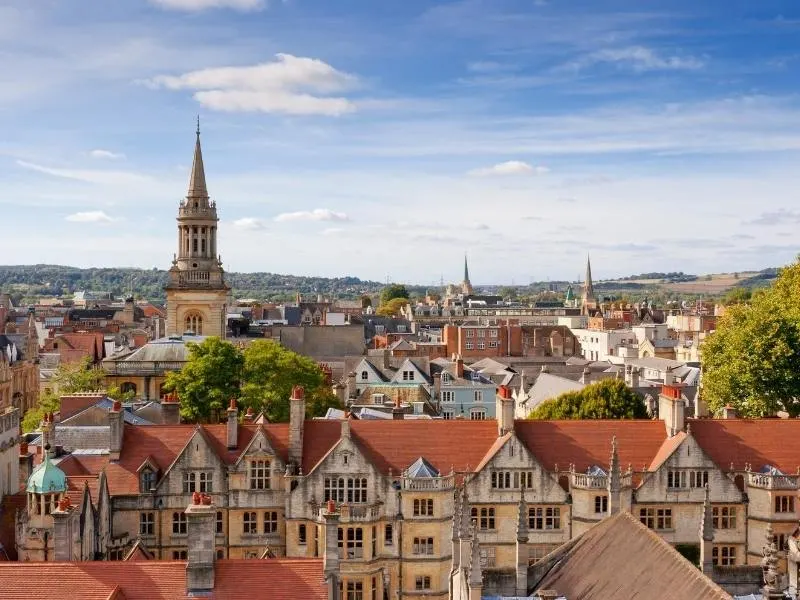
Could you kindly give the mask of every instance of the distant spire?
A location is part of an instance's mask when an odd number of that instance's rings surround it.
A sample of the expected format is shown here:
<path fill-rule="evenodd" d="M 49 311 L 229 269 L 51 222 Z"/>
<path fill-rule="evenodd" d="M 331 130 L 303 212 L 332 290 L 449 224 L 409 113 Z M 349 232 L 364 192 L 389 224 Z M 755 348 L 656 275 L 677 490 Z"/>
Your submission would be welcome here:
<path fill-rule="evenodd" d="M 464 280 L 465 282 L 469 282 L 469 272 L 468 267 L 467 256 L 465 252 L 464 261 Z"/>
<path fill-rule="evenodd" d="M 590 258 L 587 253 L 587 261 L 585 278 L 584 285 L 584 296 L 588 298 L 594 298 L 593 284 L 592 280 Z"/>
<path fill-rule="evenodd" d="M 200 139 L 199 114 L 197 120 L 196 141 L 187 197 L 192 198 L 208 198 L 202 153 Z"/>

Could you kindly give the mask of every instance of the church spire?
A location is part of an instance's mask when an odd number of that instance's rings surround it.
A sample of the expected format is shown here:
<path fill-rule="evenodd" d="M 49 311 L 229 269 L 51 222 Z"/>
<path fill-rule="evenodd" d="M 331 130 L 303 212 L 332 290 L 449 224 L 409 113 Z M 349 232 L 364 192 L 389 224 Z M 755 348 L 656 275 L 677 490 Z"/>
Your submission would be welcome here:
<path fill-rule="evenodd" d="M 592 280 L 590 258 L 587 253 L 587 258 L 586 271 L 584 285 L 584 295 L 587 299 L 594 297 L 593 284 Z"/>
<path fill-rule="evenodd" d="M 461 285 L 462 289 L 462 293 L 465 295 L 470 295 L 474 292 L 470 280 L 468 267 L 467 256 L 465 252 L 464 261 L 464 279 Z"/>
<path fill-rule="evenodd" d="M 469 272 L 468 267 L 467 256 L 465 253 L 464 262 L 464 280 L 465 282 L 469 282 Z"/>
<path fill-rule="evenodd" d="M 208 198 L 202 153 L 200 139 L 200 124 L 198 115 L 197 119 L 196 140 L 193 162 L 190 177 L 187 198 Z"/>

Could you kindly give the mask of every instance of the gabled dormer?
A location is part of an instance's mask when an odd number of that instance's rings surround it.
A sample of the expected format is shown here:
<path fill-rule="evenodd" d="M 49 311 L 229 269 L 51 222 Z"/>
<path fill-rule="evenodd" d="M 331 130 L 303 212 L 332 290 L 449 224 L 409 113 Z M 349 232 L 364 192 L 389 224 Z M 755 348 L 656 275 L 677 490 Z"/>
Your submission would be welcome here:
<path fill-rule="evenodd" d="M 143 462 L 137 470 L 139 482 L 139 492 L 142 494 L 148 494 L 157 487 L 160 469 L 152 456 L 148 456 Z"/>
<path fill-rule="evenodd" d="M 386 380 L 382 374 L 371 362 L 365 358 L 360 361 L 358 365 L 354 370 L 356 377 L 356 385 L 365 385 L 379 383 L 384 383 Z"/>
<path fill-rule="evenodd" d="M 278 489 L 280 486 L 277 478 L 283 475 L 285 467 L 284 462 L 275 450 L 264 428 L 260 425 L 240 456 L 234 464 L 229 485 L 235 489 L 264 490 Z"/>
<path fill-rule="evenodd" d="M 392 379 L 392 383 L 417 384 L 428 384 L 428 377 L 423 372 L 414 362 L 409 359 L 405 359 L 395 374 Z"/>
<path fill-rule="evenodd" d="M 202 426 L 197 426 L 187 442 L 173 462 L 164 472 L 156 487 L 163 493 L 174 494 L 191 494 L 195 492 L 208 493 L 219 493 L 225 491 L 226 483 L 224 479 L 225 466 L 216 449 Z"/>

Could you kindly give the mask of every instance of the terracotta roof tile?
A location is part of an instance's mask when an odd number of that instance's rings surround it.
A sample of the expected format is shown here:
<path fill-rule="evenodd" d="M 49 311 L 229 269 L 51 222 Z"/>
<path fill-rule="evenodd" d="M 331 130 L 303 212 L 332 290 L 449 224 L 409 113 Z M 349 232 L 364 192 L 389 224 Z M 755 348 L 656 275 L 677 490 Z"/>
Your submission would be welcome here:
<path fill-rule="evenodd" d="M 616 435 L 621 468 L 625 470 L 630 463 L 636 472 L 651 464 L 666 436 L 664 422 L 656 420 L 630 420 L 544 421 L 524 420 L 515 422 L 515 430 L 518 437 L 530 450 L 546 470 L 553 470 L 557 463 L 559 470 L 565 470 L 573 463 L 577 472 L 585 472 L 590 466 L 597 465 L 607 469 L 610 459 L 612 438 Z"/>
<path fill-rule="evenodd" d="M 185 561 L 133 561 L 54 563 L 0 563 L 0 589 L 4 600 L 48 600 L 73 597 L 83 600 L 105 600 L 122 597 L 126 600 L 182 600 L 187 598 L 185 586 Z M 267 598 L 271 600 L 325 600 L 328 594 L 323 583 L 322 559 L 271 559 L 267 560 L 220 560 L 215 562 L 215 587 L 211 600 L 245 600 Z M 122 595 L 113 596 L 115 590 Z"/>
<path fill-rule="evenodd" d="M 766 464 L 780 469 L 784 474 L 795 474 L 800 466 L 800 421 L 793 419 L 769 419 L 751 420 L 743 419 L 721 420 L 700 419 L 689 421 L 692 435 L 701 447 L 720 468 L 727 471 L 733 463 L 735 470 L 744 470 L 746 463 L 752 464 L 752 470 L 757 471 Z"/>
<path fill-rule="evenodd" d="M 656 471 L 675 451 L 686 438 L 687 434 L 682 431 L 670 438 L 666 438 L 659 449 L 656 455 L 653 459 L 648 469 L 650 471 Z"/>
<path fill-rule="evenodd" d="M 351 422 L 352 437 L 381 472 L 387 473 L 389 469 L 398 474 L 407 468 L 422 455 L 442 474 L 448 474 L 453 467 L 457 471 L 475 470 L 498 438 L 497 423 L 493 420 L 472 421 L 464 420 L 359 420 Z M 328 421 L 335 426 L 335 438 L 339 437 L 340 423 Z"/>

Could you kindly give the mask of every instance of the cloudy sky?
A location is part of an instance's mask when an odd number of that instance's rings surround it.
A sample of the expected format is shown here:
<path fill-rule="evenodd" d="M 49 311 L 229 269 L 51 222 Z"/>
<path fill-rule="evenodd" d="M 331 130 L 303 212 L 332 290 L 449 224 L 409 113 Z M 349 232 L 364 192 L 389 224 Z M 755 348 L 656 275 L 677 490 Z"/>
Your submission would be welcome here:
<path fill-rule="evenodd" d="M 174 215 L 187 186 L 196 114 L 200 114 L 208 186 L 221 212 L 220 249 L 228 270 L 359 277 L 420 283 L 459 279 L 464 252 L 469 254 L 473 283 L 521 283 L 549 278 L 577 278 L 590 251 L 596 277 L 676 270 L 699 273 L 783 265 L 795 257 L 800 216 L 800 5 L 793 0 L 667 0 L 657 3 L 616 0 L 97 0 L 0 0 L 0 221 L 6 264 L 51 263 L 91 266 L 168 267 L 176 245 Z"/>

